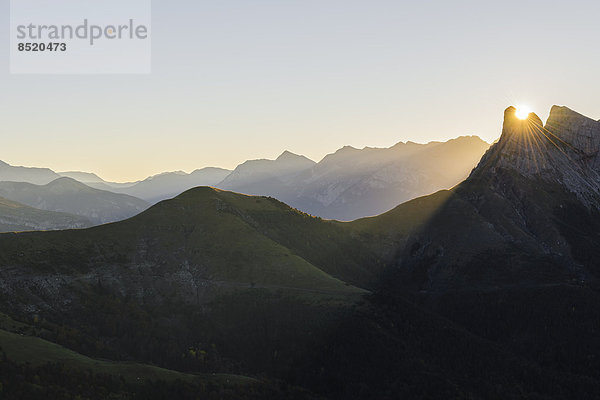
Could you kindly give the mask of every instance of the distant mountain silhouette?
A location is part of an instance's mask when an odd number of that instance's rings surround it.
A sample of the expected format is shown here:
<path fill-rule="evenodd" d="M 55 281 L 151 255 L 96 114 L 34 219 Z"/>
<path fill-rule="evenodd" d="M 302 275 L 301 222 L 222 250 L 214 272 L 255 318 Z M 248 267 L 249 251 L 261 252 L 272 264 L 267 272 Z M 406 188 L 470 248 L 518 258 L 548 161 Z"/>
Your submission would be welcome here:
<path fill-rule="evenodd" d="M 44 168 L 19 167 L 10 165 L 4 162 L 0 161 L 0 182 L 5 181 L 24 182 L 41 185 L 46 184 L 56 179 L 60 178 L 60 176 L 50 169 Z"/>
<path fill-rule="evenodd" d="M 95 183 L 88 183 L 90 186 L 119 193 L 121 193 L 140 198 L 153 204 L 166 199 L 172 198 L 189 189 L 200 186 L 214 186 L 230 174 L 231 171 L 219 168 L 209 167 L 196 170 L 189 174 L 182 172 L 168 172 L 150 177 L 142 181 L 128 184 L 116 184 L 111 182 Z"/>
<path fill-rule="evenodd" d="M 15 202 L 0 197 L 0 232 L 12 232 L 42 230 L 58 230 L 90 227 L 92 225 L 90 221 L 83 217 L 73 215 L 64 213 L 40 210 Z"/>
<path fill-rule="evenodd" d="M 486 150 L 490 146 L 476 136 L 456 138 L 445 143 L 435 142 L 423 145 L 410 142 L 398 144 L 388 149 L 366 148 L 362 150 L 345 148 L 324 158 L 319 164 L 297 178 L 293 184 L 298 190 L 294 197 L 285 199 L 293 206 L 318 216 L 343 220 L 350 220 L 382 213 L 405 201 L 446 188 L 450 188 L 465 179 Z"/>
<path fill-rule="evenodd" d="M 58 172 L 58 175 L 70 178 L 86 184 L 91 183 L 108 183 L 97 175 L 93 173 L 74 171 L 67 171 L 65 172 Z"/>
<path fill-rule="evenodd" d="M 314 166 L 316 163 L 308 158 L 286 151 L 274 160 L 249 160 L 240 165 L 229 175 L 221 182 L 217 184 L 217 187 L 227 190 L 253 195 L 268 195 L 276 197 L 280 199 L 288 197 L 288 194 L 296 176 Z"/>
<path fill-rule="evenodd" d="M 247 194 L 272 196 L 310 214 L 330 219 L 349 220 L 382 213 L 405 201 L 446 188 L 454 186 L 468 176 L 489 145 L 476 136 L 456 138 L 445 143 L 435 142 L 424 145 L 410 142 L 398 144 L 390 148 L 366 148 L 361 150 L 346 146 L 316 164 L 303 157 L 286 152 L 276 160 L 261 160 L 249 161 L 241 165 L 217 187 Z"/>
<path fill-rule="evenodd" d="M 109 182 L 92 173 L 75 171 L 56 173 L 44 169 L 48 175 L 46 180 L 51 181 L 60 176 L 69 177 L 97 189 L 130 195 L 144 200 L 151 204 L 174 197 L 185 191 L 198 186 L 210 186 L 246 194 L 272 196 L 310 214 L 330 219 L 351 220 L 388 211 L 399 203 L 455 185 L 467 176 L 489 145 L 476 136 L 455 138 L 447 142 L 432 142 L 428 144 L 400 143 L 390 148 L 365 148 L 361 150 L 347 146 L 327 156 L 319 164 L 303 156 L 286 151 L 274 160 L 250 160 L 241 164 L 233 171 L 210 167 L 197 170 L 189 174 L 182 172 L 168 172 L 150 177 L 142 181 L 126 183 Z M 2 170 L 0 166 L 0 181 L 2 181 Z"/>
<path fill-rule="evenodd" d="M 19 182 L 0 182 L 0 196 L 38 209 L 68 213 L 85 217 L 95 224 L 99 224 L 121 220 L 137 214 L 148 207 L 148 203 L 131 196 L 95 189 L 70 178 L 62 177 L 44 185 L 37 185 Z"/>

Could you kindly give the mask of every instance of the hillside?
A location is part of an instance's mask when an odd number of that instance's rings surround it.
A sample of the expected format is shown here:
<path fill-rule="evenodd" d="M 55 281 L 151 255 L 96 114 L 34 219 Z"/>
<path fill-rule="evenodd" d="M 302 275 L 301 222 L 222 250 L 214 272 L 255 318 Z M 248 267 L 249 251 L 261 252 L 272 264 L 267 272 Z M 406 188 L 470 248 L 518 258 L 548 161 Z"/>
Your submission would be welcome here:
<path fill-rule="evenodd" d="M 36 208 L 49 211 L 64 212 L 84 217 L 96 224 L 112 222 L 128 218 L 139 213 L 148 207 L 148 203 L 135 197 L 92 188 L 70 178 L 63 177 L 42 186 L 19 182 L 0 182 L 0 196 Z"/>
<path fill-rule="evenodd" d="M 57 230 L 83 228 L 91 226 L 91 222 L 85 218 L 64 213 L 55 212 L 40 210 L 15 202 L 0 197 L 0 232 L 11 232 L 41 230 Z"/>
<path fill-rule="evenodd" d="M 535 114 L 531 114 L 528 120 L 520 121 L 514 115 L 514 107 L 506 110 L 502 137 L 486 154 L 467 180 L 449 191 L 444 191 L 403 204 L 382 216 L 352 222 L 350 226 L 379 238 L 378 244 L 386 237 L 390 247 L 380 250 L 392 257 L 387 261 L 394 262 L 393 257 L 402 258 L 402 266 L 420 276 L 428 276 L 428 280 L 420 283 L 422 289 L 440 291 L 447 287 L 457 289 L 461 284 L 496 285 L 500 283 L 523 282 L 525 276 L 539 283 L 541 278 L 548 283 L 573 280 L 595 282 L 597 273 L 594 260 L 596 252 L 598 209 L 600 202 L 600 171 L 596 165 L 567 133 L 570 129 L 588 131 L 596 126 L 600 133 L 600 123 L 584 117 L 572 111 L 554 107 L 545 127 Z M 501 270 L 490 268 L 474 270 L 460 270 L 457 266 L 468 268 L 490 254 L 498 265 L 504 264 L 512 266 Z M 575 120 L 566 129 L 562 124 L 570 118 Z M 541 270 L 540 264 L 547 266 Z"/>
<path fill-rule="evenodd" d="M 308 216 L 270 198 L 246 196 L 208 188 L 197 188 L 157 205 L 129 220 L 76 232 L 55 232 L 0 235 L 0 310 L 35 326 L 37 335 L 90 356 L 119 361 L 136 361 L 182 371 L 231 373 L 245 375 L 260 374 L 328 397 L 353 399 L 397 397 L 418 398 L 443 394 L 447 398 L 461 398 L 465 393 L 475 398 L 522 393 L 543 393 L 548 399 L 561 398 L 554 393 L 588 394 L 599 389 L 597 382 L 577 375 L 558 375 L 554 370 L 509 351 L 432 312 L 397 297 L 400 293 L 378 290 L 374 296 L 345 282 L 368 288 L 374 286 L 383 269 L 381 258 L 387 255 L 376 247 L 368 249 L 373 226 L 337 223 Z M 377 226 L 384 232 L 395 229 L 395 223 Z M 491 373 L 495 377 L 489 385 L 483 383 Z"/>
<path fill-rule="evenodd" d="M 597 259 L 600 240 L 599 185 L 594 138 L 600 123 L 555 106 L 545 127 L 533 113 L 527 120 L 517 120 L 513 107 L 506 110 L 502 138 L 490 148 L 468 178 L 458 186 L 404 203 L 381 215 L 346 223 L 312 217 L 272 198 L 248 196 L 206 187 L 195 188 L 127 220 L 79 231 L 39 232 L 0 235 L 0 311 L 35 328 L 34 335 L 89 357 L 150 364 L 177 371 L 267 377 L 269 388 L 299 388 L 306 395 L 330 399 L 465 398 L 591 399 L 600 397 L 599 322 L 595 315 L 600 306 Z M 275 398 L 295 398 L 280 392 Z"/>
<path fill-rule="evenodd" d="M 0 302 L 3 310 L 20 319 L 29 320 L 34 314 L 43 317 L 47 338 L 88 354 L 115 360 L 135 360 L 154 363 L 168 368 L 189 369 L 199 372 L 237 372 L 242 365 L 245 373 L 289 371 L 298 355 L 308 352 L 366 291 L 346 283 L 338 278 L 366 282 L 374 280 L 375 272 L 362 267 L 370 257 L 357 242 L 333 223 L 320 221 L 292 209 L 273 199 L 249 197 L 207 188 L 196 188 L 128 220 L 77 232 L 58 232 L 0 235 Z M 206 358 L 188 358 L 189 349 L 207 354 Z"/>
<path fill-rule="evenodd" d="M 180 399 L 195 399 L 199 396 L 216 396 L 229 399 L 253 399 L 276 398 L 281 397 L 270 383 L 247 377 L 227 374 L 195 374 L 183 373 L 150 365 L 131 362 L 116 362 L 88 357 L 32 335 L 39 332 L 40 328 L 15 321 L 4 315 L 0 315 L 0 392 L 5 399 L 18 398 L 36 399 L 80 397 L 94 399 L 142 397 L 148 399 L 159 399 L 174 396 Z M 307 395 L 298 398 L 309 398 Z"/>
<path fill-rule="evenodd" d="M 567 372 L 586 375 L 593 379 L 600 378 L 600 366 L 593 355 L 600 353 L 600 342 L 597 338 L 600 322 L 591 314 L 600 307 L 598 258 L 600 246 L 599 180 L 596 160 L 600 123 L 562 107 L 553 107 L 546 125 L 533 113 L 527 120 L 516 119 L 514 107 L 506 110 L 502 137 L 486 154 L 467 180 L 450 191 L 444 191 L 403 204 L 383 215 L 353 222 L 347 228 L 361 234 L 366 243 L 391 266 L 382 282 L 382 291 L 396 297 L 402 295 L 451 320 L 478 336 L 494 342 L 562 374 Z"/>

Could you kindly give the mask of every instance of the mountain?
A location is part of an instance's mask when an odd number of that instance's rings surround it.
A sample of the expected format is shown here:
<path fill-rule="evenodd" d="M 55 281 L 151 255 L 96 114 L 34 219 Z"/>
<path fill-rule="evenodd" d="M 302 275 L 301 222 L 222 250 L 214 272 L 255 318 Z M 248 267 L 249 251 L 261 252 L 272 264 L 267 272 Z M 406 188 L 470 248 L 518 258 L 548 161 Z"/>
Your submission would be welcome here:
<path fill-rule="evenodd" d="M 40 230 L 57 230 L 83 228 L 91 226 L 91 222 L 85 218 L 64 213 L 39 210 L 0 197 L 0 232 L 10 232 Z"/>
<path fill-rule="evenodd" d="M 317 163 L 303 156 L 286 151 L 274 160 L 250 160 L 241 164 L 233 171 L 210 167 L 197 170 L 189 174 L 180 171 L 162 173 L 138 182 L 121 183 L 109 182 L 92 173 L 75 171 L 56 173 L 46 170 L 50 174 L 45 184 L 61 176 L 74 179 L 92 188 L 124 194 L 142 199 L 151 204 L 174 197 L 189 189 L 200 186 L 210 186 L 251 195 L 272 196 L 294 207 L 319 217 L 346 221 L 382 213 L 405 201 L 446 188 L 450 188 L 466 178 L 489 145 L 476 136 L 457 138 L 444 143 L 432 142 L 427 144 L 399 143 L 389 148 L 365 148 L 361 150 L 347 146 L 325 157 L 321 162 Z M 14 181 L 30 182 L 15 177 Z M 0 166 L 0 181 L 2 175 Z"/>
<path fill-rule="evenodd" d="M 60 178 L 60 176 L 51 170 L 46 168 L 38 168 L 20 167 L 12 166 L 4 162 L 0 161 L 0 181 L 28 182 L 33 184 L 44 185 L 56 179 Z"/>
<path fill-rule="evenodd" d="M 74 171 L 67 171 L 65 172 L 58 172 L 58 175 L 70 178 L 86 184 L 91 183 L 108 183 L 97 175 L 93 173 Z"/>
<path fill-rule="evenodd" d="M 229 175 L 221 182 L 217 186 L 222 189 L 229 190 L 252 195 L 268 195 L 276 197 L 283 200 L 287 197 L 287 193 L 293 185 L 293 179 L 299 174 L 314 166 L 315 162 L 303 156 L 294 154 L 288 151 L 284 151 L 276 160 L 249 160 L 240 165 Z"/>
<path fill-rule="evenodd" d="M 449 191 L 444 191 L 406 203 L 381 216 L 356 222 L 356 226 L 370 226 L 377 232 L 379 226 L 387 226 L 394 221 L 402 224 L 394 239 L 400 243 L 391 252 L 402 251 L 402 266 L 425 279 L 418 285 L 425 290 L 435 290 L 474 284 L 467 278 L 476 279 L 479 286 L 522 281 L 524 276 L 544 280 L 548 283 L 570 280 L 595 282 L 597 274 L 594 258 L 596 253 L 598 213 L 600 205 L 600 171 L 596 157 L 600 147 L 600 122 L 584 117 L 566 108 L 554 106 L 545 127 L 534 113 L 526 120 L 517 119 L 514 108 L 506 109 L 502 137 L 484 156 L 466 181 Z M 487 258 L 493 258 L 495 264 L 511 265 L 508 269 L 496 270 L 490 268 L 473 271 L 469 268 Z M 472 278 L 459 266 L 477 274 Z M 543 269 L 539 269 L 540 259 L 547 266 Z M 483 270 L 490 275 L 483 280 Z"/>
<path fill-rule="evenodd" d="M 344 220 L 350 220 L 382 213 L 405 201 L 446 188 L 450 188 L 465 179 L 489 146 L 476 136 L 456 138 L 445 143 L 433 142 L 423 145 L 410 142 L 397 144 L 390 148 L 367 148 L 360 150 L 348 146 L 327 156 L 320 162 L 287 184 L 292 190 L 282 196 L 282 200 L 295 207 L 320 217 Z"/>
<path fill-rule="evenodd" d="M 197 188 L 155 206 L 131 219 L 82 231 L 64 231 L 0 236 L 0 309 L 22 320 L 30 320 L 33 314 L 44 318 L 45 339 L 65 338 L 71 349 L 104 358 L 119 360 L 135 359 L 177 369 L 192 369 L 222 372 L 239 370 L 240 361 L 246 372 L 291 370 L 296 356 L 307 352 L 366 291 L 345 282 L 366 282 L 374 280 L 375 271 L 364 266 L 376 264 L 357 239 L 344 232 L 336 223 L 321 221 L 294 210 L 273 199 L 250 197 L 208 188 Z M 189 357 L 190 349 L 206 357 Z"/>
<path fill-rule="evenodd" d="M 196 170 L 189 174 L 182 172 L 169 172 L 150 177 L 142 181 L 130 184 L 115 184 L 110 182 L 96 183 L 89 183 L 90 186 L 136 197 L 143 199 L 153 204 L 163 200 L 172 198 L 189 189 L 200 186 L 215 186 L 231 173 L 231 171 L 219 168 L 209 167 Z"/>
<path fill-rule="evenodd" d="M 70 178 L 62 177 L 44 185 L 36 185 L 28 183 L 14 182 L 0 182 L 0 196 L 42 210 L 64 212 L 85 217 L 95 224 L 107 223 L 128 218 L 148 208 L 148 203 L 134 197 L 91 188 Z"/>
<path fill-rule="evenodd" d="M 180 371 L 260 376 L 261 382 L 280 394 L 252 398 L 338 398 L 353 399 L 398 398 L 479 398 L 535 396 L 552 399 L 598 393 L 597 381 L 571 374 L 558 375 L 554 371 L 470 333 L 458 325 L 409 301 L 396 299 L 379 290 L 370 294 L 385 266 L 368 246 L 370 230 L 356 231 L 356 225 L 320 220 L 293 209 L 272 198 L 253 197 L 207 188 L 197 188 L 155 206 L 131 219 L 76 232 L 70 231 L 0 235 L 0 309 L 27 327 L 12 322 L 5 324 L 15 331 L 43 338 L 83 354 L 83 360 L 61 357 L 66 352 L 45 341 L 41 350 L 36 339 L 22 340 L 23 351 L 39 357 L 50 347 L 56 355 L 47 357 L 60 363 L 51 384 L 69 387 L 66 376 L 83 371 L 73 362 L 86 362 L 88 356 L 115 361 L 115 365 L 135 361 Z M 24 368 L 14 352 L 7 352 L 7 375 Z M 80 376 L 80 381 L 97 388 L 91 371 Z M 24 376 L 48 376 L 36 369 Z M 192 394 L 177 398 L 197 398 Z"/>
<path fill-rule="evenodd" d="M 410 142 L 397 144 L 390 148 L 365 148 L 361 150 L 347 146 L 315 163 L 304 157 L 286 151 L 275 160 L 251 160 L 240 165 L 225 179 L 216 186 L 223 189 L 254 195 L 272 196 L 294 207 L 313 215 L 329 219 L 350 220 L 382 213 L 405 201 L 446 188 L 450 188 L 465 179 L 489 146 L 477 136 L 456 138 L 444 143 L 434 142 L 424 145 Z"/>
<path fill-rule="evenodd" d="M 554 107 L 545 126 L 533 113 L 526 121 L 517 119 L 513 108 L 506 109 L 502 138 L 488 150 L 466 180 L 455 187 L 409 201 L 381 215 L 345 223 L 312 217 L 273 198 L 248 196 L 205 187 L 196 188 L 161 203 L 128 220 L 78 231 L 36 232 L 0 235 L 0 312 L 8 315 L 10 329 L 48 341 L 90 358 L 157 366 L 179 372 L 223 373 L 255 377 L 278 393 L 268 398 L 379 399 L 486 399 L 490 398 L 561 399 L 592 399 L 600 397 L 600 367 L 598 259 L 600 246 L 596 154 L 597 122 L 564 108 Z M 37 387 L 58 387 L 38 369 L 31 370 L 10 352 L 0 358 L 0 367 Z M 54 355 L 57 386 L 72 390 L 68 361 Z M 80 387 L 99 387 L 91 371 L 81 375 Z M 158 382 L 148 394 L 153 395 L 162 387 Z M 363 151 L 347 148 L 342 151 L 352 154 Z M 177 398 L 196 398 L 192 392 Z"/>
<path fill-rule="evenodd" d="M 598 380 L 600 367 L 595 356 L 600 350 L 597 333 L 600 329 L 600 321 L 592 315 L 600 308 L 599 282 L 600 232 L 598 153 L 600 149 L 600 123 L 564 107 L 554 106 L 545 125 L 534 113 L 525 120 L 518 119 L 512 106 L 505 111 L 502 137 L 488 151 L 466 181 L 454 188 L 408 202 L 381 216 L 356 221 L 349 224 L 389 266 L 380 290 L 393 297 L 403 296 L 452 321 L 477 336 L 497 344 L 561 374 L 581 374 Z"/>

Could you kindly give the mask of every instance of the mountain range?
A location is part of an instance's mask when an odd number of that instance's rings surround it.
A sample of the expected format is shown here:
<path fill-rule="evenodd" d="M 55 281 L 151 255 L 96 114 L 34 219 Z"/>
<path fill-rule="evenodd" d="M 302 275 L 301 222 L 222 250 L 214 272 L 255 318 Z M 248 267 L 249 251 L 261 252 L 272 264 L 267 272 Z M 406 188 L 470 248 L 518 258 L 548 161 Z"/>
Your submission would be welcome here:
<path fill-rule="evenodd" d="M 221 393 L 233 393 L 234 380 L 252 379 L 260 389 L 246 390 L 236 398 L 420 399 L 425 398 L 462 399 L 466 398 L 591 399 L 600 397 L 599 282 L 600 210 L 600 123 L 564 107 L 553 107 L 546 125 L 534 114 L 521 121 L 512 107 L 505 111 L 502 135 L 460 185 L 403 203 L 378 216 L 343 222 L 319 219 L 270 197 L 251 196 L 205 187 L 196 188 L 154 206 L 129 220 L 77 231 L 37 232 L 0 235 L 0 312 L 0 348 L 14 342 L 16 331 L 62 345 L 54 348 L 56 360 L 85 357 L 158 366 L 180 372 L 229 374 L 232 381 L 221 388 Z M 270 182 L 284 182 L 313 172 L 319 165 L 287 153 L 281 160 L 248 164 L 234 175 L 253 180 L 257 166 L 290 161 L 295 167 L 289 174 L 271 175 Z M 103 391 L 141 393 L 146 386 L 122 386 L 105 377 Z M 81 391 L 66 379 L 77 364 L 64 361 L 64 374 L 56 373 L 64 391 Z M 5 373 L 23 368 L 17 355 L 4 354 Z M 46 376 L 40 368 L 28 367 L 22 380 L 36 387 L 34 376 Z M 177 398 L 195 398 L 209 384 L 207 380 L 188 393 Z M 411 143 L 392 150 L 407 154 L 414 150 Z M 99 382 L 93 369 L 82 381 Z M 165 383 L 161 388 L 176 396 L 176 389 Z M 146 391 L 146 398 L 160 398 L 157 392 Z M 422 151 L 438 154 L 438 144 Z M 345 148 L 342 160 L 357 151 Z M 67 348 L 81 355 L 64 357 Z M 34 339 L 28 346 L 42 346 Z"/>
<path fill-rule="evenodd" d="M 322 161 L 298 175 L 288 185 L 290 191 L 277 197 L 299 209 L 320 217 L 347 221 L 367 216 L 377 215 L 390 210 L 398 204 L 417 197 L 452 187 L 465 179 L 489 146 L 486 142 L 475 136 L 456 138 L 447 142 L 432 142 L 424 145 L 410 142 L 397 144 L 389 148 L 367 148 L 360 150 L 350 147 L 346 147 L 325 157 Z"/>
<path fill-rule="evenodd" d="M 356 149 L 348 146 L 328 155 L 317 163 L 303 156 L 286 151 L 274 160 L 263 159 L 246 161 L 231 171 L 218 168 L 205 168 L 188 174 L 181 172 L 164 173 L 136 183 L 120 184 L 102 181 L 97 175 L 71 172 L 62 174 L 77 179 L 92 187 L 130 195 L 146 200 L 152 204 L 173 197 L 186 190 L 198 186 L 210 186 L 245 194 L 274 197 L 303 211 L 323 218 L 343 220 L 350 220 L 382 213 L 405 201 L 446 188 L 450 188 L 465 179 L 490 145 L 474 135 L 443 142 L 432 142 L 427 144 L 399 143 L 389 148 L 372 148 Z"/>
<path fill-rule="evenodd" d="M 445 188 L 450 188 L 465 178 L 489 145 L 476 137 L 461 137 L 444 143 L 434 142 L 424 145 L 413 143 L 400 143 L 388 149 L 366 148 L 361 150 L 347 147 L 327 156 L 318 163 L 285 150 L 276 160 L 248 160 L 231 171 L 219 168 L 203 168 L 188 174 L 180 171 L 163 173 L 138 182 L 120 183 L 105 181 L 94 173 L 70 171 L 56 173 L 48 169 L 16 167 L 4 163 L 0 164 L 0 196 L 41 210 L 65 212 L 85 217 L 95 225 L 121 220 L 135 215 L 152 204 L 172 198 L 189 189 L 200 186 L 210 186 L 247 194 L 274 197 L 312 215 L 330 219 L 350 220 L 383 212 L 404 201 Z M 36 225 L 29 222 L 25 226 L 47 226 L 41 221 Z"/>
<path fill-rule="evenodd" d="M 194 187 L 203 186 L 215 186 L 232 172 L 221 168 L 208 167 L 197 170 L 189 174 L 182 172 L 169 172 L 150 177 L 142 181 L 133 184 L 97 183 L 92 182 L 87 184 L 93 187 L 112 191 L 140 198 L 152 204 L 156 203 L 163 200 L 172 198 L 185 191 Z"/>

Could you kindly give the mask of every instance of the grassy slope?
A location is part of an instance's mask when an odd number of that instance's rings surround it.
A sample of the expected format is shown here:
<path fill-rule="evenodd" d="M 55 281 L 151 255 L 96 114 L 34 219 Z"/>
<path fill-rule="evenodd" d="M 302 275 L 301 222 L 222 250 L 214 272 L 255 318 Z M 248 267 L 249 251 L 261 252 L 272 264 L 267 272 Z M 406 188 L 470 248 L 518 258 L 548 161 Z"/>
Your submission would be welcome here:
<path fill-rule="evenodd" d="M 203 279 L 214 281 L 227 281 L 237 283 L 341 291 L 357 291 L 326 272 L 335 273 L 342 279 L 346 278 L 338 264 L 348 264 L 350 272 L 357 262 L 344 250 L 352 240 L 348 234 L 337 242 L 323 243 L 321 235 L 330 237 L 340 230 L 334 224 L 311 218 L 272 199 L 252 197 L 217 191 L 209 188 L 196 188 L 175 199 L 163 202 L 131 219 L 82 231 L 67 231 L 10 235 L 0 236 L 0 265 L 25 264 L 39 271 L 84 273 L 102 264 L 134 265 L 138 262 L 151 260 L 161 264 L 163 271 L 177 271 L 184 262 L 199 268 Z M 366 280 L 371 275 L 357 267 L 354 281 Z M 328 269 L 327 259 L 336 259 L 339 269 Z M 290 249 L 285 245 L 295 242 L 303 243 Z M 322 232 L 312 231 L 313 227 L 322 228 Z M 310 226 L 304 227 L 303 220 Z"/>
<path fill-rule="evenodd" d="M 186 374 L 150 365 L 135 363 L 116 362 L 105 360 L 100 360 L 87 357 L 58 345 L 36 337 L 21 335 L 0 329 L 0 347 L 9 360 L 19 363 L 28 363 L 34 367 L 48 363 L 60 363 L 70 368 L 78 370 L 89 370 L 95 373 L 120 376 L 129 381 L 150 380 L 174 381 L 179 380 L 192 382 L 202 380 L 223 383 L 247 384 L 257 382 L 253 379 L 241 376 L 218 374 L 208 374 L 200 375 Z"/>
<path fill-rule="evenodd" d="M 393 262 L 399 251 L 403 249 L 410 235 L 422 228 L 430 221 L 436 217 L 447 203 L 453 196 L 453 190 L 443 190 L 431 195 L 422 197 L 406 202 L 387 212 L 378 216 L 360 219 L 355 221 L 340 224 L 343 228 L 359 238 L 365 245 L 385 262 Z"/>
<path fill-rule="evenodd" d="M 332 276 L 336 270 L 327 269 L 327 259 L 335 259 L 340 272 L 346 263 L 352 268 L 357 262 L 352 256 L 353 238 L 333 222 L 321 221 L 294 210 L 273 199 L 244 196 L 207 188 L 196 188 L 128 220 L 84 230 L 0 235 L 0 272 L 5 276 L 15 273 L 16 296 L 3 299 L 4 304 L 42 304 L 41 317 L 47 321 L 48 334 L 44 337 L 85 354 L 113 359 L 135 359 L 175 369 L 253 373 L 269 371 L 273 373 L 292 367 L 293 360 L 317 345 L 335 322 L 365 291 Z M 191 347 L 198 347 L 214 354 L 215 361 L 190 361 L 180 357 Z M 54 275 L 76 278 L 70 285 L 45 290 L 46 282 L 61 282 L 61 278 L 53 279 Z M 32 315 L 18 311 L 19 319 L 30 320 Z M 191 280 L 199 289 L 200 295 L 196 298 L 196 289 L 189 290 Z M 85 282 L 85 277 L 96 274 L 100 277 Z M 40 275 L 45 277 L 41 286 L 35 282 Z M 72 301 L 68 307 L 63 304 L 65 297 Z M 61 297 L 53 297 L 54 290 L 60 290 Z M 5 311 L 18 312 L 6 305 Z M 360 278 L 363 270 L 351 276 Z M 286 243 L 303 242 L 294 247 Z"/>
<path fill-rule="evenodd" d="M 190 332 L 193 341 L 214 344 L 222 356 L 243 362 L 242 369 L 278 376 L 278 371 L 299 375 L 296 379 L 336 398 L 435 398 L 446 392 L 448 398 L 577 398 L 597 388 L 596 382 L 577 377 L 560 378 L 525 359 L 517 359 L 492 343 L 483 342 L 442 319 L 407 304 L 390 301 L 390 305 L 369 305 L 363 311 L 340 314 L 336 302 L 346 307 L 349 301 L 341 296 L 302 293 L 297 296 L 288 291 L 283 295 L 258 289 L 224 296 L 210 305 L 212 312 L 208 317 L 194 309 L 181 309 L 182 322 L 173 317 L 162 325 L 154 325 L 178 308 L 144 314 L 135 320 L 121 301 L 105 311 L 112 324 L 120 312 L 125 317 L 116 324 L 116 335 L 100 334 L 115 338 L 130 332 L 119 327 L 128 323 L 136 330 L 145 330 L 148 325 L 163 336 L 150 335 L 154 340 L 173 339 L 171 332 Z M 276 267 L 284 260 L 295 255 L 304 262 L 288 264 L 305 272 L 304 288 L 334 284 L 321 275 L 308 273 L 331 257 L 339 257 L 342 274 L 344 265 L 352 266 L 352 253 L 344 253 L 355 240 L 364 240 L 378 253 L 388 256 L 413 233 L 439 216 L 439 210 L 446 209 L 453 192 L 444 191 L 406 203 L 380 217 L 365 219 L 346 224 L 320 221 L 288 208 L 272 199 L 243 196 L 202 187 L 188 192 L 128 221 L 78 232 L 0 236 L 0 266 L 18 261 L 36 269 L 83 271 L 93 267 L 82 259 L 123 264 L 159 259 L 164 269 L 179 267 L 178 260 L 187 259 L 192 265 L 201 263 L 220 278 L 235 281 L 261 278 L 260 284 L 272 284 L 282 288 L 301 282 Z M 317 353 L 316 359 L 302 369 L 286 362 L 309 352 Z M 475 300 L 471 299 L 461 309 L 470 315 Z M 93 310 L 107 304 L 92 302 L 84 311 Z M 89 315 L 95 329 L 99 326 L 98 315 Z M 463 209 L 465 215 L 477 218 L 469 209 Z M 54 259 L 52 266 L 43 262 L 45 258 Z M 140 342 L 140 338 L 131 336 L 131 343 Z M 462 208 L 456 201 L 450 210 Z M 327 301 L 332 305 L 328 310 L 322 306 Z M 450 215 L 451 221 L 461 215 Z"/>

